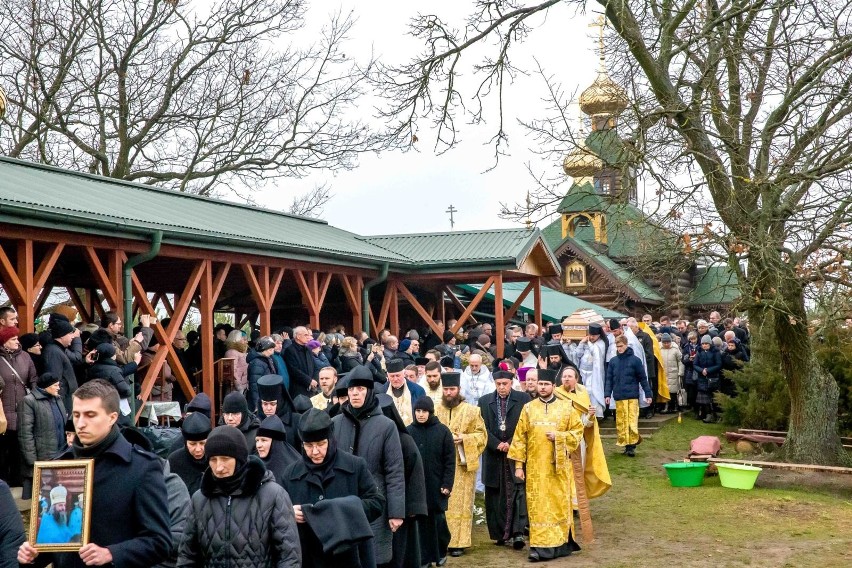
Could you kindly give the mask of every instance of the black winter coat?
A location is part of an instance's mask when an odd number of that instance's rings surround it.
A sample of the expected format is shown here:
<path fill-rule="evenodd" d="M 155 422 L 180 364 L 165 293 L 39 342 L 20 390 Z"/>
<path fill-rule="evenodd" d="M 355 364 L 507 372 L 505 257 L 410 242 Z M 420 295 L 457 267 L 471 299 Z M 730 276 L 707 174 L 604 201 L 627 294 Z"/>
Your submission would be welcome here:
<path fill-rule="evenodd" d="M 710 350 L 706 350 L 699 348 L 693 363 L 694 373 L 698 391 L 703 392 L 711 391 L 710 378 L 719 378 L 722 365 L 721 355 L 719 351 L 711 346 Z M 707 371 L 706 377 L 702 371 L 706 369 Z"/>
<path fill-rule="evenodd" d="M 290 378 L 290 392 L 292 399 L 301 394 L 310 397 L 310 384 L 315 379 L 316 371 L 313 356 L 309 349 L 304 345 L 293 342 L 283 350 L 283 357 L 287 367 Z"/>
<path fill-rule="evenodd" d="M 486 447 L 483 456 L 482 469 L 482 481 L 485 486 L 497 488 L 500 484 L 500 471 L 508 453 L 497 450 L 497 446 L 502 442 L 511 443 L 523 406 L 531 400 L 530 395 L 511 389 L 506 405 L 505 431 L 500 430 L 500 421 L 498 416 L 500 408 L 496 392 L 481 397 L 478 401 L 478 405 L 485 424 L 488 435 Z"/>
<path fill-rule="evenodd" d="M 104 379 L 111 383 L 117 390 L 120 398 L 130 398 L 132 391 L 131 387 L 124 375 L 122 367 L 113 359 L 108 359 L 104 360 L 99 360 L 86 370 L 86 376 L 88 380 L 97 379 Z"/>
<path fill-rule="evenodd" d="M 48 460 L 53 459 L 63 449 L 67 446 L 64 434 L 64 421 L 66 414 L 62 399 L 45 393 L 39 389 L 35 389 L 20 402 L 18 414 L 18 438 L 26 477 L 32 477 L 32 468 L 35 461 Z M 56 405 L 63 419 L 62 423 L 57 426 L 51 405 Z M 60 432 L 63 436 L 58 439 Z"/>
<path fill-rule="evenodd" d="M 208 463 L 206 459 L 198 460 L 194 459 L 187 449 L 185 445 L 181 448 L 172 452 L 168 457 L 171 472 L 179 476 L 186 486 L 190 497 L 200 488 L 203 474 L 208 469 Z M 180 440 L 184 440 L 181 436 Z"/>
<path fill-rule="evenodd" d="M 452 491 L 454 481 L 456 462 L 456 453 L 452 435 L 449 429 L 438 420 L 436 416 L 431 415 L 427 423 L 421 424 L 415 421 L 407 428 L 418 448 L 423 461 L 426 466 L 424 470 L 425 478 L 427 507 L 430 512 L 441 511 L 446 511 L 448 506 L 448 496 L 444 496 L 441 492 L 441 488 L 446 488 Z"/>
<path fill-rule="evenodd" d="M 130 443 L 120 434 L 114 443 L 95 459 L 93 491 L 91 507 L 93 511 L 89 542 L 109 548 L 113 558 L 113 566 L 125 568 L 150 568 L 167 559 L 171 542 L 169 510 L 167 503 L 167 492 L 160 458 Z M 34 566 L 45 566 L 52 561 L 55 568 L 83 568 L 85 565 L 76 552 L 60 553 L 42 553 L 36 559 Z M 69 449 L 57 459 L 74 459 L 73 451 Z"/>
<path fill-rule="evenodd" d="M 301 568 L 301 549 L 291 500 L 285 490 L 275 482 L 273 476 L 256 456 L 250 456 L 246 465 L 247 471 L 241 486 L 228 495 L 218 487 L 211 470 L 205 472 L 200 490 L 192 496 L 190 517 L 180 548 L 177 567 L 216 568 L 222 567 L 235 568 Z"/>
<path fill-rule="evenodd" d="M 82 357 L 82 344 L 79 338 L 74 338 L 68 350 L 54 340 L 43 346 L 42 355 L 45 372 L 49 372 L 61 378 L 61 385 L 60 394 L 67 410 L 72 411 L 72 393 L 77 390 L 78 384 L 73 363 Z"/>
<path fill-rule="evenodd" d="M 428 512 L 425 481 L 424 463 L 416 443 L 407 431 L 399 433 L 401 448 L 403 456 L 405 487 L 406 517 L 419 516 L 426 516 Z"/>
<path fill-rule="evenodd" d="M 0 568 L 18 568 L 17 556 L 18 548 L 26 540 L 21 516 L 16 505 L 10 489 L 5 481 L 0 480 Z"/>
<path fill-rule="evenodd" d="M 385 500 L 368 469 L 366 462 L 361 458 L 338 449 L 332 462 L 329 466 L 333 473 L 324 476 L 321 485 L 316 476 L 311 476 L 303 460 L 292 464 L 284 471 L 283 484 L 295 505 L 315 504 L 321 500 L 338 498 L 353 495 L 361 499 L 365 515 L 371 523 L 382 516 L 385 505 Z M 298 528 L 302 546 L 302 559 L 304 568 L 341 568 L 354 565 L 352 553 L 335 555 L 330 558 L 323 553 L 321 544 L 308 524 L 300 524 Z M 341 526 L 340 530 L 345 530 L 346 526 Z M 369 541 L 368 546 L 374 546 Z"/>
<path fill-rule="evenodd" d="M 624 353 L 619 353 L 609 361 L 607 368 L 604 389 L 604 396 L 613 398 L 616 400 L 639 399 L 639 387 L 641 386 L 647 399 L 654 397 L 646 374 L 645 366 L 640 359 L 633 354 L 632 348 L 628 347 Z"/>
<path fill-rule="evenodd" d="M 404 466 L 400 441 L 395 422 L 384 416 L 378 404 L 359 421 L 351 414 L 351 406 L 347 403 L 339 414 L 332 419 L 333 427 L 333 434 L 339 449 L 356 455 L 364 459 L 380 491 L 387 501 L 385 513 L 370 524 L 374 532 L 376 547 L 376 562 L 381 565 L 390 561 L 392 535 L 387 520 L 391 518 L 405 519 L 405 489 Z"/>

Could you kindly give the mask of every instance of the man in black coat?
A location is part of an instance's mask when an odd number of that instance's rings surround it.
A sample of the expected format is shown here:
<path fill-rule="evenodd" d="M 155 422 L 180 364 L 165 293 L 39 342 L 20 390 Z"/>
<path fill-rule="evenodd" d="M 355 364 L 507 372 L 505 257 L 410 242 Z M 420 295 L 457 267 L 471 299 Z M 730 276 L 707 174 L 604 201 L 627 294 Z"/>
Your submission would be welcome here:
<path fill-rule="evenodd" d="M 83 360 L 81 339 L 79 330 L 76 330 L 64 316 L 54 313 L 51 317 L 48 325 L 52 340 L 43 346 L 42 355 L 44 366 L 44 371 L 61 378 L 60 394 L 66 409 L 70 409 L 72 404 L 72 394 L 78 388 L 78 383 L 74 369 L 74 364 L 82 364 Z"/>
<path fill-rule="evenodd" d="M 414 440 L 423 460 L 428 466 L 425 470 L 426 497 L 428 514 L 420 523 L 421 563 L 425 566 L 434 563 L 440 566 L 446 564 L 448 547 L 451 537 L 445 515 L 448 505 L 448 500 L 454 484 L 456 460 L 456 452 L 451 431 L 435 417 L 433 400 L 428 397 L 422 397 L 415 404 L 415 422 L 408 427 L 408 431 Z"/>
<path fill-rule="evenodd" d="M 317 409 L 311 409 L 302 416 L 299 423 L 299 431 L 303 444 L 302 460 L 291 464 L 284 472 L 282 482 L 292 501 L 301 543 L 303 568 L 358 568 L 375 565 L 372 538 L 358 539 L 356 533 L 358 529 L 366 529 L 365 534 L 371 534 L 369 524 L 380 517 L 384 509 L 385 501 L 363 459 L 338 449 L 336 442 L 331 434 L 332 422 L 326 413 Z M 312 523 L 312 508 L 319 502 L 334 509 L 339 499 L 355 496 L 361 501 L 366 527 L 350 518 L 346 523 L 331 523 L 336 539 L 344 544 L 339 552 L 324 551 L 324 542 L 318 538 L 317 533 L 325 523 Z M 351 545 L 344 545 L 350 539 Z"/>
<path fill-rule="evenodd" d="M 299 326 L 293 330 L 294 335 L 293 342 L 283 350 L 283 356 L 290 378 L 290 394 L 293 399 L 300 394 L 310 397 L 317 388 L 316 371 L 313 356 L 306 344 L 312 339 L 312 334 L 307 328 Z"/>
<path fill-rule="evenodd" d="M 93 511 L 89 542 L 77 552 L 41 553 L 28 542 L 23 542 L 18 551 L 18 563 L 45 566 L 52 562 L 55 568 L 78 567 L 89 565 L 112 565 L 124 568 L 149 568 L 163 561 L 168 557 L 171 541 L 169 512 L 166 499 L 167 492 L 162 467 L 157 456 L 129 443 L 118 430 L 119 397 L 114 387 L 102 379 L 95 379 L 83 385 L 73 395 L 73 409 L 77 436 L 71 448 L 57 459 L 95 459 L 94 478 L 91 507 Z"/>
<path fill-rule="evenodd" d="M 654 352 L 654 347 L 653 342 L 649 335 L 639 327 L 636 319 L 632 317 L 628 319 L 628 325 L 634 333 L 642 346 L 644 354 L 646 366 L 646 373 L 651 389 L 651 393 L 650 398 L 655 399 L 658 387 L 657 364 Z M 655 403 L 653 401 L 643 412 L 646 418 L 651 418 L 655 413 Z"/>
<path fill-rule="evenodd" d="M 523 496 L 524 486 L 514 478 L 514 465 L 506 458 L 523 406 L 532 399 L 529 395 L 512 389 L 513 374 L 503 370 L 494 372 L 492 377 L 495 382 L 495 392 L 479 398 L 478 404 L 488 433 L 487 442 L 482 464 L 482 479 L 485 489 L 486 517 L 490 538 L 500 545 L 510 540 L 516 549 L 521 549 L 524 545 L 523 533 L 526 522 L 526 513 Z"/>
<path fill-rule="evenodd" d="M 26 539 L 21 517 L 9 487 L 4 481 L 0 480 L 0 568 L 17 568 L 18 564 L 16 555 L 19 547 Z"/>

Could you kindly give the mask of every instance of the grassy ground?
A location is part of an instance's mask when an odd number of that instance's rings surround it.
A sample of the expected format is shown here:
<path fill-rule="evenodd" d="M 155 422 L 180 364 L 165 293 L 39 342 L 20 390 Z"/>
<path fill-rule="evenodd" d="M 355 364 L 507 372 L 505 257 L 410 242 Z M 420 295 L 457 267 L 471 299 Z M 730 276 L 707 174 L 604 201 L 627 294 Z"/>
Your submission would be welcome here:
<path fill-rule="evenodd" d="M 852 566 L 852 476 L 843 475 L 786 473 L 764 469 L 753 491 L 744 491 L 722 488 L 717 477 L 708 477 L 700 488 L 671 488 L 661 464 L 682 460 L 688 451 L 690 440 L 700 435 L 720 435 L 726 428 L 716 425 L 707 425 L 685 416 L 682 424 L 672 421 L 638 447 L 636 459 L 621 456 L 613 440 L 603 440 L 614 487 L 605 495 L 591 503 L 596 540 L 577 555 L 549 563 L 553 566 L 591 566 L 605 568 L 646 566 L 731 567 L 756 566 L 762 567 L 809 566 L 824 568 Z M 491 544 L 484 523 L 474 526 L 474 547 L 463 557 L 449 560 L 448 566 L 490 568 L 527 565 L 526 551 L 518 552 Z M 737 458 L 732 447 L 723 443 L 723 456 Z"/>

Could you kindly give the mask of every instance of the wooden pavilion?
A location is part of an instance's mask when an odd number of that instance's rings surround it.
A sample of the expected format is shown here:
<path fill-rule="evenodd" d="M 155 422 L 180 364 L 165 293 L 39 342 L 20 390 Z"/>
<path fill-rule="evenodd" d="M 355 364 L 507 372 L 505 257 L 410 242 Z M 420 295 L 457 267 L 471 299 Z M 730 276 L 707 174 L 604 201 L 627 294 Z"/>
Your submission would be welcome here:
<path fill-rule="evenodd" d="M 0 157 L 0 286 L 18 311 L 20 329 L 30 331 L 54 289 L 66 290 L 84 322 L 98 322 L 106 310 L 120 312 L 129 327 L 134 315 L 165 310 L 171 318 L 168 328 L 154 323 L 154 332 L 161 346 L 142 380 L 142 399 L 147 400 L 164 360 L 168 360 L 182 389 L 191 398 L 194 389 L 178 361 L 172 342 L 192 307 L 200 313 L 199 331 L 202 343 L 202 390 L 213 396 L 213 313 L 231 313 L 238 325 L 251 321 L 266 335 L 275 327 L 300 323 L 319 329 L 342 323 L 351 335 L 367 328 L 372 337 L 387 326 L 393 334 L 424 323 L 437 332 L 435 321 L 457 320 L 452 331 L 467 323 L 487 292 L 493 297 L 494 313 L 495 344 L 502 350 L 504 327 L 528 296 L 534 297 L 534 322 L 542 323 L 541 280 L 560 276 L 560 268 L 538 230 L 515 229 L 364 237 L 331 226 L 323 221 Z M 480 291 L 465 305 L 451 290 L 457 284 L 480 284 Z M 503 304 L 503 282 L 523 282 L 523 289 L 512 306 Z"/>

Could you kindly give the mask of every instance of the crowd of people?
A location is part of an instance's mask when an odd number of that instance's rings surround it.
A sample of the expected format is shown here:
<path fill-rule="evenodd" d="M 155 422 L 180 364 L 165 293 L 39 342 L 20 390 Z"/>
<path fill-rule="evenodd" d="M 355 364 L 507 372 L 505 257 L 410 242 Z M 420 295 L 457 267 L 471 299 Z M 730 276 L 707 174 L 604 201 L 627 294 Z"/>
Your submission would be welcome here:
<path fill-rule="evenodd" d="M 12 520 L 0 544 L 0 559 L 35 565 L 213 566 L 441 567 L 471 546 L 475 494 L 483 492 L 488 535 L 498 545 L 527 550 L 530 562 L 554 559 L 579 551 L 574 524 L 579 483 L 589 499 L 601 496 L 612 486 L 597 424 L 614 415 L 620 445 L 628 457 L 636 454 L 639 415 L 695 408 L 701 418 L 713 419 L 712 390 L 729 388 L 721 378 L 749 359 L 747 328 L 711 313 L 709 322 L 615 320 L 590 324 L 583 339 L 568 339 L 562 324 L 507 326 L 502 353 L 495 346 L 492 325 L 484 323 L 453 332 L 454 321 L 434 323 L 441 333 L 409 331 L 401 340 L 384 329 L 377 338 L 348 336 L 340 327 L 322 333 L 303 326 L 281 328 L 273 335 L 246 334 L 223 323 L 215 328 L 214 356 L 234 359 L 235 380 L 226 393 L 198 393 L 184 404 L 180 435 L 164 460 L 130 417 L 129 399 L 139 393 L 132 379 L 158 349 L 149 316 L 140 316 L 139 327 L 126 339 L 120 317 L 108 312 L 97 327 L 75 323 L 74 314 L 51 313 L 47 333 L 20 333 L 14 308 L 1 308 L 0 317 L 0 373 L 3 480 L 24 487 L 24 497 L 43 498 L 32 484 L 32 464 L 39 459 L 95 459 L 90 541 L 76 552 L 40 553 Z M 178 361 L 191 378 L 201 362 L 197 332 L 177 337 Z M 181 401 L 168 372 L 162 373 L 157 397 Z M 0 483 L 0 508 L 7 503 L 8 486 Z"/>

